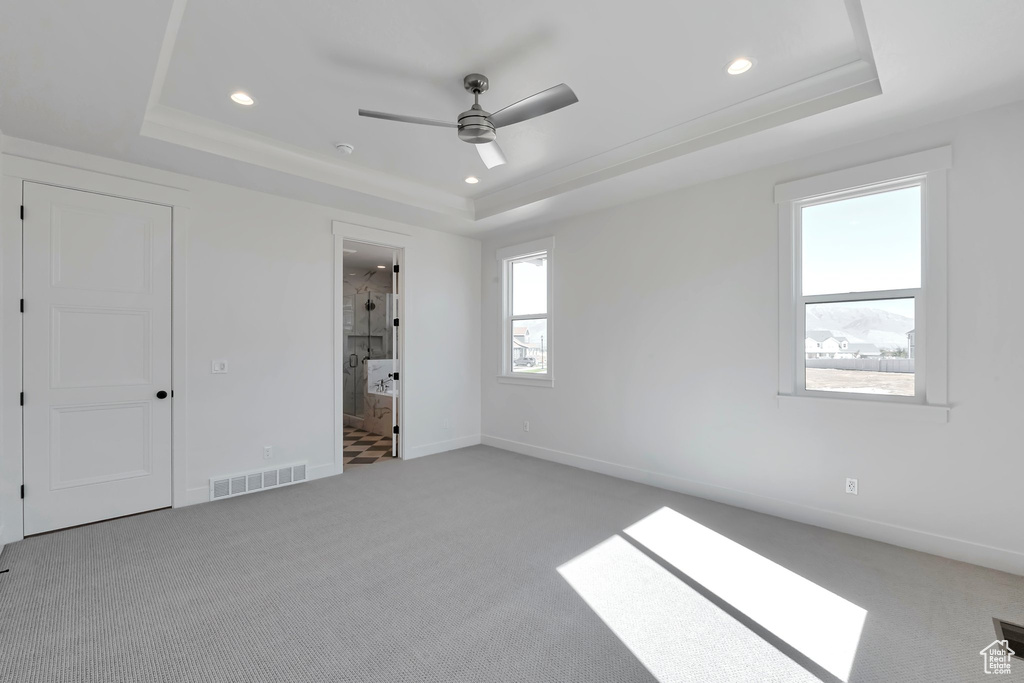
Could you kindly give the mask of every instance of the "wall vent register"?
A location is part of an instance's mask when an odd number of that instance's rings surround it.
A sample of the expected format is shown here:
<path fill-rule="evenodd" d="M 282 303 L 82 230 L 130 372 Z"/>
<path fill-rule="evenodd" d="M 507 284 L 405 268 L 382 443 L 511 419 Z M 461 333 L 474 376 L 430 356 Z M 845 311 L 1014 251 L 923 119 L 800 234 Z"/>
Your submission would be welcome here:
<path fill-rule="evenodd" d="M 210 500 L 214 500 L 246 494 L 273 487 L 278 487 L 305 481 L 307 477 L 307 463 L 300 463 L 285 466 L 215 478 L 210 478 Z"/>
<path fill-rule="evenodd" d="M 1008 648 L 1014 652 L 1013 658 L 1024 660 L 1024 626 L 1000 620 L 994 618 L 993 620 L 997 636 L 997 640 L 1006 640 Z"/>

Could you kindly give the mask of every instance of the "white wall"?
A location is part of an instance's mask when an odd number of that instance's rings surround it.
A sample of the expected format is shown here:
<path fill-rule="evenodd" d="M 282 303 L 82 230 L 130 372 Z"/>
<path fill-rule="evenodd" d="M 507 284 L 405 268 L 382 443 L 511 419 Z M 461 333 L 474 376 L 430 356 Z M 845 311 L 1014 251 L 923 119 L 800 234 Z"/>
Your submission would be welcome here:
<path fill-rule="evenodd" d="M 330 226 L 338 211 L 223 185 L 201 182 L 191 187 L 192 203 L 188 250 L 189 468 L 190 499 L 208 499 L 208 477 L 264 466 L 263 445 L 274 445 L 275 460 L 284 463 L 303 460 L 329 471 L 333 463 L 333 238 Z M 422 229 L 406 257 L 405 296 L 406 355 L 404 365 L 406 457 L 460 445 L 463 438 L 475 441 L 479 433 L 479 241 Z M 210 360 L 219 357 L 229 361 L 228 375 L 210 374 Z M 463 358 L 467 372 L 445 360 Z M 449 419 L 455 429 L 442 430 L 444 419 Z"/>
<path fill-rule="evenodd" d="M 480 417 L 480 241 L 387 222 L 326 207 L 8 138 L 4 152 L 186 189 L 190 201 L 187 252 L 186 348 L 187 484 L 189 502 L 208 500 L 208 477 L 264 467 L 263 445 L 274 446 L 273 464 L 307 460 L 314 476 L 330 474 L 334 460 L 333 219 L 411 234 L 415 244 L 406 254 L 405 301 L 406 355 L 403 368 L 406 458 L 478 442 Z M 22 455 L 7 447 L 0 455 L 6 475 Z M 211 359 L 227 359 L 229 374 L 210 374 Z M 441 428 L 447 418 L 452 428 Z"/>
<path fill-rule="evenodd" d="M 1024 382 L 1024 286 L 1020 277 L 1023 245 L 1024 105 L 1017 104 L 798 162 L 753 172 L 486 241 L 483 256 L 483 438 L 486 443 L 820 525 L 1024 574 L 1024 535 L 1016 523 L 1024 513 L 1020 420 Z M 929 424 L 888 418 L 853 424 L 838 410 L 812 415 L 780 410 L 777 404 L 778 286 L 777 216 L 772 187 L 780 182 L 952 143 L 955 158 L 949 181 L 949 395 L 952 408 L 949 424 Z M 553 234 L 556 238 L 554 285 L 558 358 L 553 389 L 498 384 L 500 305 L 496 248 Z M 859 478 L 859 496 L 842 493 L 847 476 Z"/>

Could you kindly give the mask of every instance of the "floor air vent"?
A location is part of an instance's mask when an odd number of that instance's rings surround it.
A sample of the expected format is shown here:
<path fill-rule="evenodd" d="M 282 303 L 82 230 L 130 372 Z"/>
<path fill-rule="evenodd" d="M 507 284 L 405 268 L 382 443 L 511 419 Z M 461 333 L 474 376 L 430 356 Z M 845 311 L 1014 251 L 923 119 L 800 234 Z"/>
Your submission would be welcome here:
<path fill-rule="evenodd" d="M 997 619 L 993 619 L 997 636 L 997 640 L 1006 640 L 1008 648 L 1015 653 L 1013 657 L 1019 659 L 1024 659 L 1024 626 L 1019 625 Z"/>
<path fill-rule="evenodd" d="M 244 473 L 210 479 L 210 501 L 249 493 L 268 488 L 283 486 L 306 481 L 307 463 L 300 463 L 261 471 Z"/>

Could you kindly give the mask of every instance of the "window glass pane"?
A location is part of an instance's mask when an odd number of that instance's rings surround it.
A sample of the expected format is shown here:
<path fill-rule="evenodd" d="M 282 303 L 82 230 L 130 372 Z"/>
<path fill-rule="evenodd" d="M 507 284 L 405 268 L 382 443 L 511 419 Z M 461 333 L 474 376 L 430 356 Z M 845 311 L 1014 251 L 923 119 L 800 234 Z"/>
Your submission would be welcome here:
<path fill-rule="evenodd" d="M 547 314 L 547 271 L 548 259 L 546 253 L 536 256 L 514 260 L 511 267 L 512 287 L 512 315 Z"/>
<path fill-rule="evenodd" d="M 512 321 L 511 362 L 513 373 L 547 373 L 547 346 L 548 342 L 546 317 L 535 319 L 521 319 Z"/>
<path fill-rule="evenodd" d="M 921 188 L 917 186 L 802 208 L 802 292 L 807 295 L 917 288 L 921 286 Z"/>
<path fill-rule="evenodd" d="M 915 306 L 913 298 L 887 300 L 806 304 L 805 351 L 805 378 L 807 390 L 911 396 L 915 396 Z"/>

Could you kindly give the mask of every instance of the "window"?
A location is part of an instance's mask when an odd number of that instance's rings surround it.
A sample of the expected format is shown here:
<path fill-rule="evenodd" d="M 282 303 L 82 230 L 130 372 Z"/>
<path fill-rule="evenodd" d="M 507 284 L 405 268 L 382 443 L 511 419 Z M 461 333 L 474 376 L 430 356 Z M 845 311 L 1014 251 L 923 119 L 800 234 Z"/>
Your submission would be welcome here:
<path fill-rule="evenodd" d="M 950 148 L 942 148 L 777 186 L 776 199 L 780 207 L 780 396 L 836 398 L 946 406 L 945 352 L 945 171 L 951 159 Z"/>
<path fill-rule="evenodd" d="M 502 340 L 500 380 L 514 383 L 544 386 L 551 386 L 553 377 L 552 368 L 552 300 L 551 277 L 554 240 L 549 238 L 499 250 L 498 255 L 502 276 Z"/>

